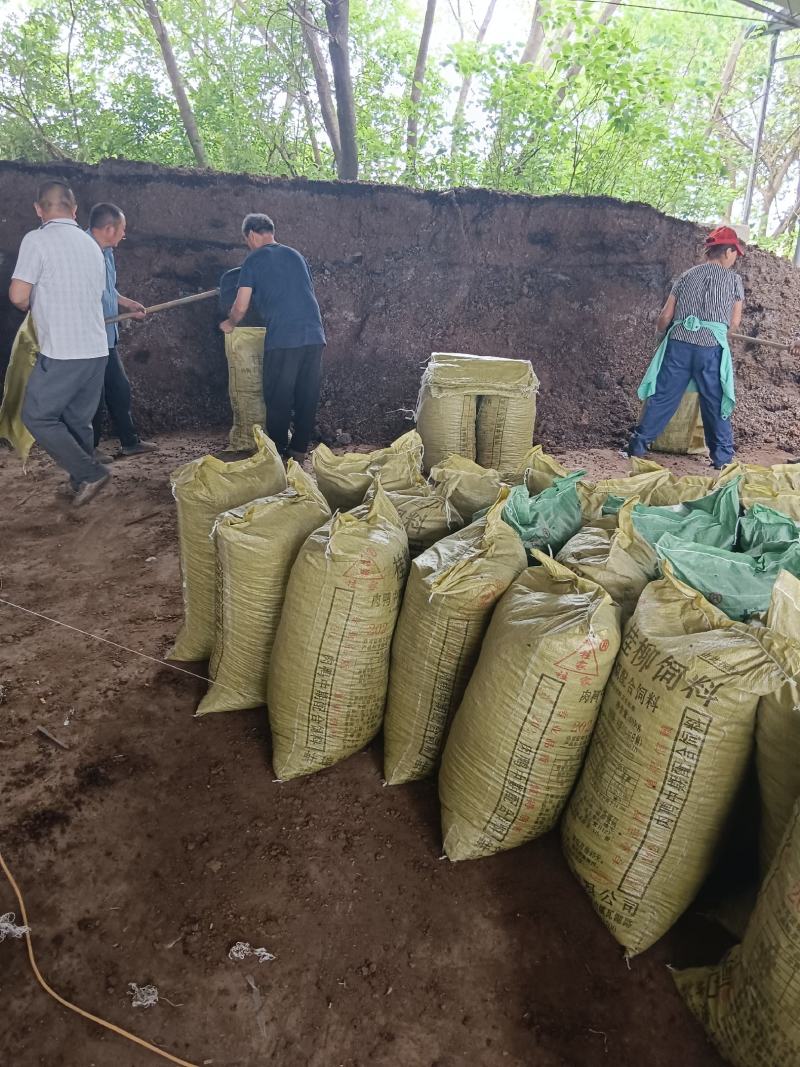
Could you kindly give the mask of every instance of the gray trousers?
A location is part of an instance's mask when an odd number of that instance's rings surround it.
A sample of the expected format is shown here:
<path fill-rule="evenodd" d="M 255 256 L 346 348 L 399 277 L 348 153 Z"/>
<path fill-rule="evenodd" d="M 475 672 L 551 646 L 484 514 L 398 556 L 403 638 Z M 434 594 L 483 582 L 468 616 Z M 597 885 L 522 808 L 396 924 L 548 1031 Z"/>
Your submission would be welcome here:
<path fill-rule="evenodd" d="M 85 359 L 53 359 L 40 354 L 28 380 L 22 413 L 23 422 L 38 444 L 67 472 L 74 487 L 84 482 L 98 481 L 109 471 L 94 458 L 94 437 L 92 421 L 100 401 L 108 357 Z"/>

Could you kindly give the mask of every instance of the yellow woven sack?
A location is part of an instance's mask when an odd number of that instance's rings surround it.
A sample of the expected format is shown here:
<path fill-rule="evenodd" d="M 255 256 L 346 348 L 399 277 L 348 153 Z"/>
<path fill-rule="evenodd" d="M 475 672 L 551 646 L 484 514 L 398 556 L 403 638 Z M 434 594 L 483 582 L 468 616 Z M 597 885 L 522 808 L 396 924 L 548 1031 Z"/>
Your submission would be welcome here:
<path fill-rule="evenodd" d="M 408 568 L 407 538 L 397 514 L 380 487 L 370 504 L 338 515 L 307 538 L 292 569 L 272 655 L 267 688 L 269 716 L 273 740 L 273 765 L 278 779 L 289 779 L 318 771 L 351 755 L 368 744 L 380 729 L 386 696 L 391 642 Z"/>
<path fill-rule="evenodd" d="M 284 467 L 272 441 L 257 426 L 253 432 L 257 450 L 253 456 L 231 463 L 226 463 L 210 455 L 191 461 L 171 474 L 172 491 L 176 501 L 184 609 L 184 622 L 168 658 L 183 661 L 198 661 L 210 658 L 215 644 L 215 608 L 216 562 L 212 531 L 217 517 L 220 513 L 259 497 L 272 495 L 286 488 Z"/>
<path fill-rule="evenodd" d="M 771 484 L 749 480 L 742 486 L 740 495 L 742 504 L 746 509 L 757 503 L 764 504 L 782 513 L 795 521 L 800 523 L 800 490 L 782 489 L 777 489 Z"/>
<path fill-rule="evenodd" d="M 229 448 L 233 451 L 247 451 L 252 449 L 252 426 L 266 426 L 263 378 L 263 358 L 266 329 L 257 327 L 238 327 L 225 336 L 225 352 L 228 365 L 229 395 L 232 412 L 232 426 L 229 436 Z"/>
<path fill-rule="evenodd" d="M 793 1067 L 800 1063 L 800 920 L 800 808 L 799 804 L 794 810 L 770 871 L 764 881 L 741 944 L 732 948 L 717 967 L 696 968 L 674 973 L 676 985 L 691 1010 L 704 1026 L 725 1060 L 735 1067 Z"/>
<path fill-rule="evenodd" d="M 800 679 L 790 679 L 778 690 L 763 697 L 758 706 L 756 725 L 756 764 L 761 800 L 761 813 L 759 846 L 761 869 L 766 873 L 777 850 L 796 801 L 800 796 Z M 785 570 L 780 572 L 773 588 L 766 625 L 796 644 L 800 644 L 800 581 Z"/>
<path fill-rule="evenodd" d="M 464 526 L 464 520 L 450 502 L 446 492 L 436 490 L 423 480 L 419 484 L 408 488 L 387 493 L 388 498 L 395 508 L 406 532 L 408 538 L 410 559 L 414 559 L 442 538 Z M 365 500 L 371 500 L 375 490 L 371 488 Z"/>
<path fill-rule="evenodd" d="M 678 408 L 663 432 L 650 446 L 654 452 L 680 454 L 705 454 L 708 450 L 706 445 L 698 392 L 685 392 Z"/>
<path fill-rule="evenodd" d="M 431 480 L 447 497 L 465 521 L 469 523 L 476 512 L 484 509 L 495 503 L 503 485 L 497 470 L 488 470 L 469 460 L 457 455 L 452 455 L 431 470 Z"/>
<path fill-rule="evenodd" d="M 491 395 L 483 395 L 478 398 L 476 441 L 476 459 L 481 466 L 498 470 L 503 477 L 512 475 L 530 449 L 535 425 L 538 381 L 533 375 L 533 384 L 528 394 L 514 397 Z"/>
<path fill-rule="evenodd" d="M 430 470 L 451 455 L 460 455 L 473 461 L 476 457 L 476 446 L 480 448 L 483 466 L 497 467 L 494 460 L 504 463 L 511 471 L 517 464 L 513 455 L 521 448 L 519 459 L 530 446 L 535 416 L 535 398 L 538 382 L 529 361 L 479 356 L 460 353 L 433 353 L 423 375 L 416 413 L 417 426 L 425 445 L 425 469 Z M 487 396 L 519 400 L 519 405 L 487 404 L 481 417 L 477 398 Z M 476 420 L 481 441 L 476 440 Z"/>
<path fill-rule="evenodd" d="M 619 611 L 600 587 L 577 576 L 537 550 L 533 554 L 541 565 L 522 572 L 498 603 L 482 646 L 479 659 L 455 718 L 445 747 L 439 779 L 444 849 L 450 860 L 475 859 L 528 842 L 555 827 L 577 777 L 620 642 Z"/>
<path fill-rule="evenodd" d="M 552 486 L 556 478 L 565 477 L 569 472 L 555 458 L 544 452 L 541 445 L 536 445 L 529 449 L 520 461 L 515 472 L 507 479 L 510 484 L 520 484 L 526 482 L 530 495 L 535 495 Z"/>
<path fill-rule="evenodd" d="M 636 496 L 642 504 L 653 504 L 652 498 L 657 488 L 668 480 L 669 472 L 661 467 L 659 470 L 648 471 L 628 477 L 606 479 L 593 483 L 584 480 L 576 485 L 584 517 L 587 522 L 602 516 L 602 509 L 607 497 L 611 495 L 626 499 Z"/>
<path fill-rule="evenodd" d="M 290 458 L 287 471 L 287 487 L 284 491 L 225 512 L 219 516 L 214 527 L 217 567 L 216 612 L 216 639 L 209 667 L 212 684 L 199 706 L 197 715 L 259 706 L 266 702 L 266 688 L 271 655 L 290 572 L 296 556 L 308 536 L 331 518 L 330 509 L 312 479 Z"/>
<path fill-rule="evenodd" d="M 384 730 L 384 767 L 386 783 L 395 784 L 426 777 L 436 770 L 451 714 L 460 703 L 496 602 L 527 563 L 525 551 L 517 533 L 502 520 L 506 489 L 485 517 L 436 543 L 413 562 L 392 648 L 391 669 Z"/>
<path fill-rule="evenodd" d="M 29 312 L 23 321 L 14 339 L 4 381 L 2 404 L 0 406 L 0 439 L 8 440 L 19 458 L 25 463 L 34 443 L 34 439 L 22 422 L 22 411 L 28 379 L 36 362 L 38 350 L 38 343 L 32 317 Z"/>
<path fill-rule="evenodd" d="M 625 632 L 580 780 L 566 810 L 562 826 L 565 855 L 609 930 L 631 956 L 647 949 L 669 929 L 693 899 L 710 870 L 712 858 L 751 754 L 757 697 L 780 686 L 785 675 L 781 665 L 788 644 L 777 634 L 730 620 L 691 589 L 674 579 L 667 563 L 663 580 L 648 585 Z"/>
<path fill-rule="evenodd" d="M 410 431 L 397 439 L 388 447 L 368 453 L 345 453 L 337 456 L 325 444 L 320 444 L 312 454 L 312 466 L 320 489 L 333 511 L 346 511 L 362 503 L 376 475 L 380 476 L 382 488 L 387 491 L 407 488 L 419 482 L 422 463 L 422 441 L 417 431 Z"/>
<path fill-rule="evenodd" d="M 738 464 L 732 464 L 718 476 L 704 475 L 690 475 L 676 476 L 669 470 L 654 462 L 636 457 L 631 457 L 631 466 L 633 476 L 649 473 L 660 473 L 665 476 L 654 488 L 647 503 L 653 506 L 669 506 L 702 498 L 713 492 L 724 475 L 732 475 L 739 470 Z"/>
<path fill-rule="evenodd" d="M 643 590 L 656 575 L 658 562 L 651 548 L 634 530 L 630 518 L 630 511 L 638 498 L 632 498 L 620 510 L 617 520 L 620 525 L 617 529 L 607 529 L 594 524 L 586 526 L 569 541 L 556 556 L 557 561 L 568 567 L 576 574 L 597 584 L 606 591 L 620 608 L 623 624 L 632 616 Z"/>

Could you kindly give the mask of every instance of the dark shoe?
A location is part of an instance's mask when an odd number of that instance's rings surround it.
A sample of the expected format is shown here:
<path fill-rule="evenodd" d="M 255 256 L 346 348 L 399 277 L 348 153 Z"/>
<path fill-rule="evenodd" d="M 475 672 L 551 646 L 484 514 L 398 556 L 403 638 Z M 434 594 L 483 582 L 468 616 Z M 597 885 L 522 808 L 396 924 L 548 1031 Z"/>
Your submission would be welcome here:
<path fill-rule="evenodd" d="M 121 452 L 123 457 L 133 456 L 153 452 L 158 450 L 158 445 L 153 442 L 139 440 L 136 444 L 128 446 L 122 446 Z"/>
<path fill-rule="evenodd" d="M 296 463 L 302 467 L 307 458 L 307 452 L 300 452 L 289 450 L 286 457 L 293 459 Z"/>
<path fill-rule="evenodd" d="M 56 489 L 56 495 L 60 498 L 68 500 L 73 500 L 76 494 L 77 490 L 70 480 L 65 481 L 67 482 L 60 483 Z"/>
<path fill-rule="evenodd" d="M 92 457 L 102 464 L 106 465 L 114 462 L 115 455 L 107 452 L 102 452 L 96 449 L 95 449 Z"/>
<path fill-rule="evenodd" d="M 111 478 L 110 472 L 106 472 L 100 479 L 90 482 L 85 482 L 81 483 L 73 499 L 73 507 L 80 507 L 90 502 L 109 482 Z"/>

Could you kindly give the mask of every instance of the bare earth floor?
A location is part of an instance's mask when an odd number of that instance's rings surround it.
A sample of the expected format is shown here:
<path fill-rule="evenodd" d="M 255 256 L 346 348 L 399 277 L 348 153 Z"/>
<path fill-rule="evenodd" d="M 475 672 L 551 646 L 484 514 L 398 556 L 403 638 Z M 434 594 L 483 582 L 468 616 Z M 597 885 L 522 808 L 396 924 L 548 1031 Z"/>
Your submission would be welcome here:
<path fill-rule="evenodd" d="M 27 898 L 42 972 L 62 995 L 194 1063 L 224 1067 L 339 1067 L 457 1067 L 709 1066 L 721 1063 L 675 992 L 666 964 L 687 952 L 681 928 L 628 967 L 562 860 L 556 834 L 497 858 L 455 865 L 441 861 L 435 783 L 385 789 L 381 783 L 379 743 L 327 772 L 285 784 L 273 782 L 265 710 L 192 718 L 204 682 L 76 632 L 80 629 L 158 658 L 167 652 L 181 616 L 175 516 L 167 475 L 175 466 L 223 444 L 221 435 L 163 436 L 157 455 L 115 463 L 113 489 L 82 511 L 72 511 L 55 496 L 60 476 L 47 458 L 35 453 L 26 474 L 9 452 L 0 452 L 0 492 L 3 502 L 0 598 L 75 626 L 69 630 L 0 603 L 0 845 Z M 63 1010 L 35 984 L 20 941 L 0 943 L 1 1063 L 21 1067 L 144 1067 L 163 1061 Z M 627 468 L 613 451 L 560 457 L 598 476 Z M 129 982 L 156 984 L 163 1000 L 150 1010 L 133 1009 L 126 993 Z M 239 939 L 275 953 L 273 962 L 230 962 L 227 950 Z M 0 912 L 15 910 L 11 890 L 1 883 Z M 35 731 L 41 725 L 70 746 L 66 752 Z M 699 471 L 705 461 L 690 458 L 671 465 Z"/>

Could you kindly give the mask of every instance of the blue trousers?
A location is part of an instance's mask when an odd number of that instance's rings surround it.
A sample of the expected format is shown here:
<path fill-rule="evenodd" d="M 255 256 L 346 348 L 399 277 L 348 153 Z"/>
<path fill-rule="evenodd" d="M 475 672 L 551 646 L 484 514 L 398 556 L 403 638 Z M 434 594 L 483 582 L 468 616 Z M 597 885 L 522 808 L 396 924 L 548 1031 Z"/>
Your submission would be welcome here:
<path fill-rule="evenodd" d="M 720 378 L 721 347 L 717 346 L 702 346 L 670 338 L 657 379 L 655 392 L 646 402 L 639 425 L 635 428 L 628 446 L 629 455 L 643 456 L 649 445 L 662 433 L 677 410 L 689 383 L 693 378 L 698 390 L 705 437 L 714 467 L 721 467 L 730 462 L 734 454 L 734 443 L 730 419 L 723 420 L 720 413 L 722 397 Z"/>

